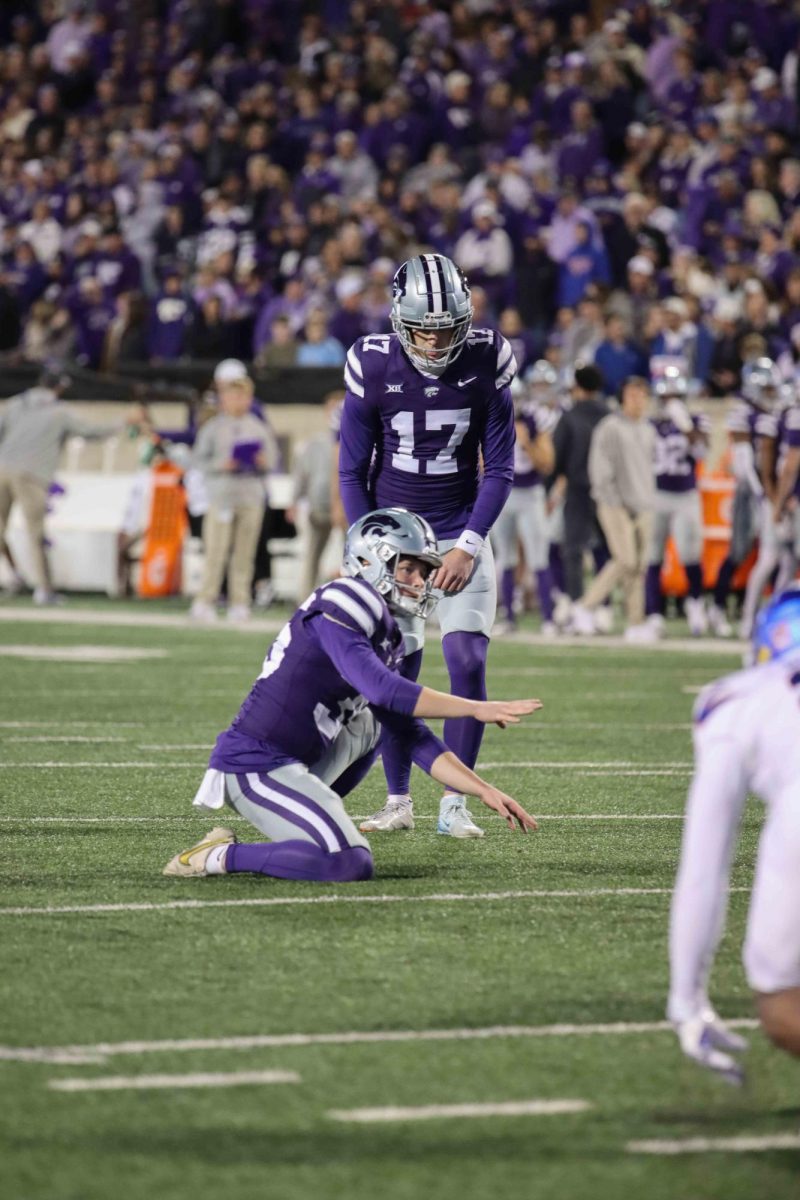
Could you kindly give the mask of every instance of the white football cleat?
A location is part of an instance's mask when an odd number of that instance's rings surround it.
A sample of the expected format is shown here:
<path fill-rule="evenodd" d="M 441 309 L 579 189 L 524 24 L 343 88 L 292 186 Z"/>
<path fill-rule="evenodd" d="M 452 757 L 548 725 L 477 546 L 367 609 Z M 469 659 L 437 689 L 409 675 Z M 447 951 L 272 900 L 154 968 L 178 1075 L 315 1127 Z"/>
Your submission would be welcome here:
<path fill-rule="evenodd" d="M 553 614 L 553 621 L 559 628 L 564 629 L 569 625 L 572 607 L 572 603 L 569 597 L 566 593 L 561 592 L 556 595 Z"/>
<path fill-rule="evenodd" d="M 484 836 L 484 831 L 475 824 L 466 806 L 466 800 L 464 796 L 449 796 L 442 801 L 437 827 L 437 833 L 463 839 L 472 838 L 480 838 Z"/>
<path fill-rule="evenodd" d="M 251 616 L 251 611 L 248 605 L 231 605 L 227 611 L 227 620 L 232 623 L 243 623 L 249 621 Z"/>
<path fill-rule="evenodd" d="M 654 635 L 658 638 L 662 638 L 666 624 L 664 616 L 660 613 L 652 613 L 646 617 L 645 621 L 646 625 L 654 631 Z"/>
<path fill-rule="evenodd" d="M 731 625 L 723 609 L 713 604 L 709 608 L 707 614 L 708 625 L 713 633 L 719 637 L 728 638 L 732 636 L 733 630 Z"/>
<path fill-rule="evenodd" d="M 507 620 L 499 620 L 494 625 L 492 629 L 492 636 L 496 636 L 500 637 L 512 635 L 517 632 L 517 627 L 516 622 Z"/>
<path fill-rule="evenodd" d="M 590 636 L 594 635 L 596 631 L 595 618 L 593 611 L 587 609 L 579 603 L 575 603 L 572 607 L 571 614 L 570 623 L 568 627 L 568 632 L 580 636 Z"/>
<path fill-rule="evenodd" d="M 558 636 L 559 630 L 555 622 L 553 621 L 543 621 L 539 633 L 545 638 L 552 639 Z"/>
<path fill-rule="evenodd" d="M 362 822 L 358 828 L 363 832 L 390 832 L 403 829 L 414 829 L 413 804 L 410 798 L 398 800 L 389 798 L 383 808 Z"/>
<path fill-rule="evenodd" d="M 595 631 L 601 634 L 611 634 L 614 623 L 614 614 L 611 604 L 601 604 L 593 611 Z"/>
<path fill-rule="evenodd" d="M 193 877 L 203 877 L 209 874 L 206 868 L 209 856 L 216 847 L 231 845 L 236 842 L 236 836 L 232 830 L 222 827 L 217 827 L 208 832 L 202 840 L 187 850 L 176 855 L 165 867 L 162 872 L 164 876 Z"/>
<path fill-rule="evenodd" d="M 687 597 L 685 601 L 685 611 L 691 637 L 700 637 L 708 632 L 709 620 L 703 599 Z"/>

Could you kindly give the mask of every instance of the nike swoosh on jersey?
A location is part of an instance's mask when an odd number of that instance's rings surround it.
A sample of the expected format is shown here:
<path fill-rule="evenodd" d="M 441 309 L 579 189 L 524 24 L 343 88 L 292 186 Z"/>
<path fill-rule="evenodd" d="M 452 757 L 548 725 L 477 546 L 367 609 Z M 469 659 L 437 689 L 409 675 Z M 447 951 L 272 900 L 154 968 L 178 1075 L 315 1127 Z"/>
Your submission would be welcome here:
<path fill-rule="evenodd" d="M 457 386 L 462 387 L 476 380 L 478 376 L 474 376 L 464 380 L 459 379 L 457 385 Z"/>

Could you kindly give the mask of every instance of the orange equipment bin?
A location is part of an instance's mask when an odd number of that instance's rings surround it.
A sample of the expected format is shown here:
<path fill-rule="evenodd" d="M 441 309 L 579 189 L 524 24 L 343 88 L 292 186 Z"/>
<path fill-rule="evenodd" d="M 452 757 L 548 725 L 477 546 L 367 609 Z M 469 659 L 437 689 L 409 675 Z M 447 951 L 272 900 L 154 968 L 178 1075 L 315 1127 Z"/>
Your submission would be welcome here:
<path fill-rule="evenodd" d="M 723 471 L 705 472 L 699 464 L 698 483 L 702 505 L 703 537 L 702 561 L 704 589 L 713 589 L 720 566 L 727 555 L 730 542 L 732 506 L 735 482 L 732 476 Z M 687 578 L 671 537 L 667 543 L 661 575 L 662 590 L 665 595 L 682 596 L 688 592 Z M 732 586 L 734 590 L 744 589 L 757 553 L 754 549 L 733 575 Z"/>
<path fill-rule="evenodd" d="M 182 482 L 182 473 L 172 462 L 162 462 L 152 468 L 153 474 L 150 510 L 140 563 L 137 591 L 142 598 L 160 597 L 179 593 L 181 585 L 181 568 L 183 541 L 187 524 L 185 494 Z"/>

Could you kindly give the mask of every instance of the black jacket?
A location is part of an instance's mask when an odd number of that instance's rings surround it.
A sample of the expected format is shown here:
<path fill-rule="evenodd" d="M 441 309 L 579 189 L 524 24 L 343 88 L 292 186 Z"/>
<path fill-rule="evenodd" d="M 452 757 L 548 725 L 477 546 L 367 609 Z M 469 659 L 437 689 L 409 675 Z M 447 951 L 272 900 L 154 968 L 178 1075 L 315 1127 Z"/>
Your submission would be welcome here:
<path fill-rule="evenodd" d="M 590 398 L 576 402 L 572 409 L 562 415 L 553 433 L 555 457 L 554 476 L 566 476 L 567 490 L 579 489 L 589 493 L 588 459 L 591 440 L 594 428 L 611 410 L 601 398 Z"/>

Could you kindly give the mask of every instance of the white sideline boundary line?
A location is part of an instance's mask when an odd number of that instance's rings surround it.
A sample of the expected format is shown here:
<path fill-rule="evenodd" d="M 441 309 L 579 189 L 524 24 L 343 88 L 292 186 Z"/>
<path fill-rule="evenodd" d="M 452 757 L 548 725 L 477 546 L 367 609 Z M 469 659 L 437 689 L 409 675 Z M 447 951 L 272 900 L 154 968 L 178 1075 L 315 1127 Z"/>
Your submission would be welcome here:
<path fill-rule="evenodd" d="M 140 902 L 61 906 L 18 906 L 0 907 L 0 917 L 44 916 L 130 912 L 135 913 L 216 908 L 263 907 L 283 907 L 343 903 L 348 904 L 485 902 L 536 899 L 576 899 L 624 896 L 654 896 L 671 895 L 673 889 L 665 887 L 645 888 L 616 888 L 564 889 L 545 889 L 474 893 L 438 893 L 423 895 L 398 895 L 394 894 L 360 895 L 330 894 L 319 896 L 294 896 L 247 898 L 223 900 L 200 900 L 194 899 L 159 902 Z M 728 893 L 750 892 L 748 887 L 730 887 Z"/>
<path fill-rule="evenodd" d="M 135 1076 L 116 1076 L 89 1078 L 66 1078 L 49 1080 L 47 1085 L 50 1090 L 70 1093 L 81 1092 L 160 1089 L 221 1088 L 248 1085 L 298 1083 L 302 1080 L 296 1072 L 275 1070 L 224 1073 L 199 1073 L 180 1075 L 159 1074 Z"/>
<path fill-rule="evenodd" d="M 502 1026 L 447 1028 L 423 1030 L 389 1030 L 245 1035 L 211 1038 L 192 1038 L 86 1044 L 57 1047 L 22 1047 L 0 1046 L 0 1061 L 86 1063 L 97 1063 L 111 1057 L 155 1053 L 191 1052 L 214 1050 L 247 1050 L 273 1048 L 296 1048 L 325 1045 L 359 1045 L 431 1042 L 458 1042 L 512 1039 L 642 1035 L 673 1032 L 668 1020 L 652 1022 L 623 1022 L 578 1024 L 566 1023 L 532 1026 Z M 725 1023 L 729 1028 L 754 1029 L 759 1025 L 755 1018 L 726 1018 Z"/>
<path fill-rule="evenodd" d="M 325 1114 L 329 1119 L 351 1123 L 379 1123 L 442 1119 L 482 1118 L 501 1116 L 533 1116 L 570 1114 L 584 1112 L 594 1107 L 589 1101 L 574 1099 L 545 1099 L 500 1102 L 430 1105 L 415 1107 L 402 1107 L 396 1106 L 342 1110 L 330 1110 Z"/>
<path fill-rule="evenodd" d="M 666 1156 L 712 1153 L 755 1153 L 773 1150 L 800 1150 L 800 1134 L 788 1133 L 784 1134 L 762 1135 L 743 1134 L 724 1138 L 696 1138 L 680 1140 L 657 1139 L 628 1142 L 625 1148 L 627 1153 Z"/>

